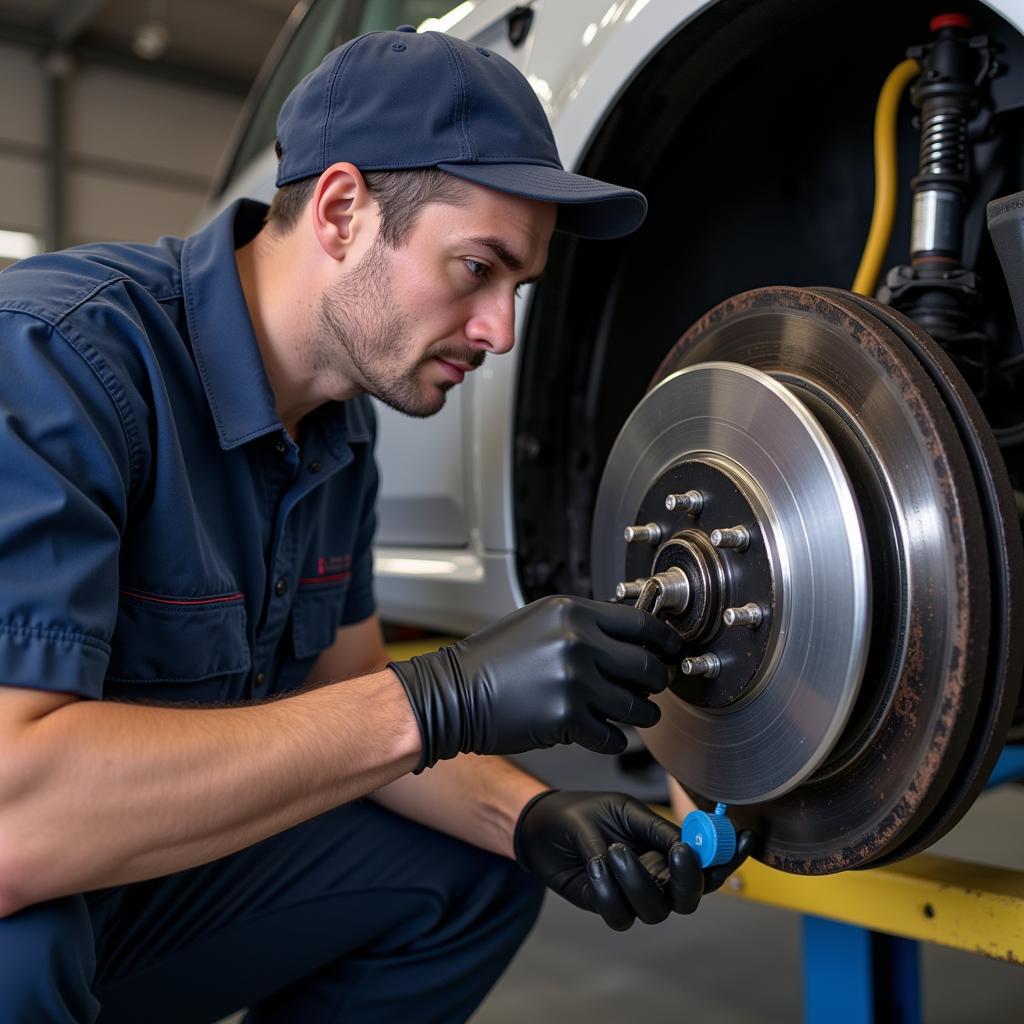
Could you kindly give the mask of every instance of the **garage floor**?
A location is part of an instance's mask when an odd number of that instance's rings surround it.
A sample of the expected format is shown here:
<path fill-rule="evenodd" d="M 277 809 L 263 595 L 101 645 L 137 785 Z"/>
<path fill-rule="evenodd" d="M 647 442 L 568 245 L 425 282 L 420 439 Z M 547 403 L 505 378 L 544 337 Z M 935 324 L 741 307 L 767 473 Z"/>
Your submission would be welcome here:
<path fill-rule="evenodd" d="M 706 899 L 692 918 L 673 917 L 656 928 L 637 925 L 626 933 L 613 933 L 596 918 L 551 895 L 536 928 L 500 982 L 472 1020 L 473 1024 L 560 1024 L 564 1022 L 657 1024 L 698 1020 L 702 1024 L 792 1024 L 801 1020 L 801 927 L 798 915 L 719 895 Z M 1010 1024 L 1021 1020 L 1024 1001 L 1024 968 L 933 946 L 923 947 L 924 1021 L 928 1024 Z M 1024 869 L 1024 786 L 1010 785 L 984 795 L 955 830 L 931 850 L 935 853 Z M 547 781 L 565 788 L 624 789 L 646 799 L 663 799 L 663 786 L 658 771 L 626 776 L 618 770 L 616 761 L 574 747 L 527 754 L 516 759 Z M 238 1024 L 240 1014 L 224 1024 Z"/>

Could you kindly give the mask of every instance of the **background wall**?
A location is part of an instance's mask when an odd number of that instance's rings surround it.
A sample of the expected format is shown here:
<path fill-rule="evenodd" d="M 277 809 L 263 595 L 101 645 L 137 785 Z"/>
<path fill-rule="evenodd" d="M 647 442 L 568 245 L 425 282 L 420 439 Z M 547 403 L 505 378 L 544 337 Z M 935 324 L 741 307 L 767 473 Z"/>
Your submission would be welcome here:
<path fill-rule="evenodd" d="M 64 85 L 66 97 L 66 244 L 95 240 L 150 240 L 161 234 L 187 231 L 206 198 L 213 175 L 242 106 L 242 99 L 148 78 L 125 71 L 86 66 L 75 68 L 72 61 Z M 46 116 L 47 73 L 45 60 L 15 47 L 0 45 L 0 93 L 9 99 L 0 105 L 0 228 L 27 231 L 41 238 L 46 234 L 47 161 Z"/>
<path fill-rule="evenodd" d="M 173 5 L 133 0 L 0 0 L 0 231 L 30 232 L 39 250 L 97 240 L 151 241 L 163 234 L 186 234 L 194 225 L 243 110 L 245 98 L 293 6 L 293 0 L 223 0 L 215 5 L 201 0 L 178 0 Z M 155 26 L 158 35 L 156 56 L 139 57 L 139 33 Z M 0 267 L 12 261 L 11 241 L 0 247 Z"/>

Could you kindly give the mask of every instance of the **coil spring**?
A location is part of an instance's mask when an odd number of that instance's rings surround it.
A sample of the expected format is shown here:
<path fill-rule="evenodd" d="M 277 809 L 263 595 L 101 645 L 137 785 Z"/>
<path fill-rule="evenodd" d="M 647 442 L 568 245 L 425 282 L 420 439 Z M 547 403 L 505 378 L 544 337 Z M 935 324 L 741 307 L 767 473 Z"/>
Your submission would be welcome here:
<path fill-rule="evenodd" d="M 919 176 L 935 175 L 967 177 L 967 119 L 957 110 L 945 107 L 930 112 L 922 118 L 922 123 L 919 168 Z"/>

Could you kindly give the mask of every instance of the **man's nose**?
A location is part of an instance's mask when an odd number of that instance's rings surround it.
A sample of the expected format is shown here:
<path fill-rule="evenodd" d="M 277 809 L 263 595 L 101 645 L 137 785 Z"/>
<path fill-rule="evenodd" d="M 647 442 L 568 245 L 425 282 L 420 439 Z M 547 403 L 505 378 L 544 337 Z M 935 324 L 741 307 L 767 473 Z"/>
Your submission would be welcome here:
<path fill-rule="evenodd" d="M 514 299 L 501 297 L 493 300 L 475 310 L 465 327 L 468 340 L 486 345 L 488 350 L 497 354 L 508 352 L 513 347 L 515 339 L 514 312 Z"/>

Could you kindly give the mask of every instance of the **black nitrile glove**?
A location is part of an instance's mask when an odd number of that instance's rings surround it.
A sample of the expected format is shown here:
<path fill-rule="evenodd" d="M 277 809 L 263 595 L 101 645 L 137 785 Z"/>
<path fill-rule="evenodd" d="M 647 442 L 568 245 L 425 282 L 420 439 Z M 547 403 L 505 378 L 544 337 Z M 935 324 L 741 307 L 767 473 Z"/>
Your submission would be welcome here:
<path fill-rule="evenodd" d="M 659 720 L 660 710 L 648 697 L 666 688 L 669 674 L 661 659 L 679 658 L 682 645 L 678 634 L 654 615 L 636 608 L 566 596 L 544 597 L 449 647 L 391 665 L 404 686 L 422 735 L 423 754 L 417 771 L 460 753 L 509 754 L 574 742 L 600 753 L 618 754 L 626 748 L 626 737 L 609 720 L 642 727 L 652 726 Z"/>
<path fill-rule="evenodd" d="M 514 849 L 518 863 L 560 895 L 581 908 L 600 914 L 607 925 L 618 931 L 629 929 L 636 918 L 649 925 L 661 922 L 673 911 L 689 915 L 697 908 L 702 895 L 716 891 L 750 854 L 755 834 L 744 830 L 738 835 L 736 854 L 729 863 L 703 870 L 694 851 L 680 840 L 680 829 L 633 798 L 619 793 L 547 791 L 534 798 L 521 811 L 514 834 Z"/>

